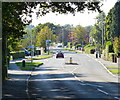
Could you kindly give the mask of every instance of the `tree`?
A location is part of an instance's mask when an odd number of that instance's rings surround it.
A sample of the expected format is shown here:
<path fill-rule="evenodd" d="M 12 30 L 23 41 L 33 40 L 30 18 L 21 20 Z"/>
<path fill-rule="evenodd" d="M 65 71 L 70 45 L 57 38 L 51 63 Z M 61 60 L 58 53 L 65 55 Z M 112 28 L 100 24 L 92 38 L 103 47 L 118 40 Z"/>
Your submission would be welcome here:
<path fill-rule="evenodd" d="M 105 39 L 106 43 L 110 41 L 112 45 L 112 49 L 114 49 L 114 51 L 116 54 L 117 56 L 119 52 L 120 54 L 120 46 L 119 42 L 120 38 L 119 40 L 120 36 L 120 2 L 117 2 L 114 7 L 110 10 L 106 18 L 105 23 Z"/>
<path fill-rule="evenodd" d="M 84 27 L 78 25 L 77 27 L 73 29 L 73 42 L 76 43 L 81 43 L 82 44 L 83 43 L 86 31 Z"/>
<path fill-rule="evenodd" d="M 54 38 L 54 36 L 52 30 L 47 26 L 46 26 L 42 29 L 41 30 L 38 34 L 36 38 L 37 38 L 36 46 L 37 46 L 41 47 L 46 48 L 46 40 L 51 40 L 51 42 Z"/>
<path fill-rule="evenodd" d="M 104 25 L 103 27 L 105 18 L 105 13 L 103 12 L 99 14 L 96 18 L 97 22 L 94 26 L 90 33 L 90 36 L 93 38 L 97 49 L 102 49 L 102 42 L 104 41 L 104 37 L 102 36 L 104 36 L 103 31 L 104 33 Z"/>

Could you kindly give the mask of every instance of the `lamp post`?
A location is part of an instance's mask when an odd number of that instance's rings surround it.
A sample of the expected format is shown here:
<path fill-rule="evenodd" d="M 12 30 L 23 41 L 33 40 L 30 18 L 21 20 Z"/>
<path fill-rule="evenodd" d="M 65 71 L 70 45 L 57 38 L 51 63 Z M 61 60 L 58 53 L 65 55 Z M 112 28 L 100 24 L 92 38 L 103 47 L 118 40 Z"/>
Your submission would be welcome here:
<path fill-rule="evenodd" d="M 104 47 L 104 24 L 103 17 L 104 17 L 102 13 L 102 51 Z"/>
<path fill-rule="evenodd" d="M 64 47 L 64 31 L 62 27 L 62 44 Z"/>
<path fill-rule="evenodd" d="M 32 57 L 33 59 L 34 53 L 34 47 L 32 39 L 32 28 L 30 32 L 31 34 L 30 35 L 31 47 L 30 46 L 31 50 L 31 62 L 33 62 Z"/>

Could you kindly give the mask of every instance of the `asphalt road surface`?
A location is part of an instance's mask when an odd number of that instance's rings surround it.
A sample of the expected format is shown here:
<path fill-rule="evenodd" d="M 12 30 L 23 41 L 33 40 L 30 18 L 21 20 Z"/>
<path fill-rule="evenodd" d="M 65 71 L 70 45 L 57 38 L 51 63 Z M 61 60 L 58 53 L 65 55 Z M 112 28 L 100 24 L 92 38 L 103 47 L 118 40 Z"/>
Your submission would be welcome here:
<path fill-rule="evenodd" d="M 118 100 L 120 97 L 120 95 L 118 89 L 119 85 L 118 83 L 118 79 L 115 77 L 114 77 L 107 72 L 100 63 L 95 60 L 97 59 L 92 59 L 85 54 L 80 54 L 71 52 L 66 50 L 58 49 L 53 49 L 55 53 L 58 50 L 60 50 L 65 53 L 64 54 L 65 58 L 57 58 L 56 59 L 55 54 L 53 58 L 52 58 L 41 60 L 39 61 L 44 62 L 44 65 L 37 67 L 32 73 L 30 77 L 29 76 L 27 91 L 28 98 L 32 99 L 36 98 L 47 99 L 80 99 L 84 98 L 88 99 L 92 98 L 99 99 L 105 99 Z M 70 57 L 72 57 L 72 62 L 75 64 L 67 64 L 65 63 L 69 63 Z"/>

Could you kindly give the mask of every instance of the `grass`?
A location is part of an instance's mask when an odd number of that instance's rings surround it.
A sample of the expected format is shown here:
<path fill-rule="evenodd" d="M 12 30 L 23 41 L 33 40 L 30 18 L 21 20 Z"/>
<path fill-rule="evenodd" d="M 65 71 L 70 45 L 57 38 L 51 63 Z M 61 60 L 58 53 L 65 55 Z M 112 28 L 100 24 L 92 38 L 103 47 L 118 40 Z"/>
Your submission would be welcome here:
<path fill-rule="evenodd" d="M 36 68 L 34 67 L 22 67 L 19 69 L 24 70 L 34 70 Z"/>
<path fill-rule="evenodd" d="M 109 70 L 109 71 L 115 74 L 119 74 L 120 72 L 119 68 L 120 69 L 119 67 L 105 67 L 111 70 Z"/>
<path fill-rule="evenodd" d="M 111 72 L 115 74 L 120 74 L 120 70 L 108 70 Z"/>
<path fill-rule="evenodd" d="M 120 67 L 107 67 L 105 68 L 114 69 L 120 69 Z"/>
<path fill-rule="evenodd" d="M 51 55 L 44 55 L 46 56 L 36 57 L 32 58 L 33 60 L 44 59 L 50 58 L 54 56 Z"/>
<path fill-rule="evenodd" d="M 25 62 L 25 65 L 28 66 L 35 66 L 35 67 L 40 65 L 44 63 L 40 62 Z M 22 62 L 16 62 L 17 66 L 22 66 Z"/>
<path fill-rule="evenodd" d="M 68 50 L 73 52 L 83 54 L 81 52 L 77 51 L 67 48 L 63 48 L 63 49 Z"/>
<path fill-rule="evenodd" d="M 25 65 L 27 66 L 23 67 L 22 66 L 22 62 L 16 62 L 17 66 L 20 66 L 20 69 L 23 70 L 34 70 L 35 68 L 36 67 L 44 63 L 40 62 L 25 62 Z"/>

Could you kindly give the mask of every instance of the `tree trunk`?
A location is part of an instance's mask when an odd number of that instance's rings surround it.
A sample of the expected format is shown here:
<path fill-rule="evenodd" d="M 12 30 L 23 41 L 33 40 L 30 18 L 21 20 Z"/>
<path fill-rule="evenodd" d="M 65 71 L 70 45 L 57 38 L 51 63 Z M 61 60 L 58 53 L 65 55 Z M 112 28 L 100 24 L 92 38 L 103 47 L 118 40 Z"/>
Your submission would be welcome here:
<path fill-rule="evenodd" d="M 2 35 L 2 80 L 6 80 L 5 79 L 7 76 L 7 66 L 8 68 L 7 59 L 7 37 L 4 33 L 4 35 Z"/>

